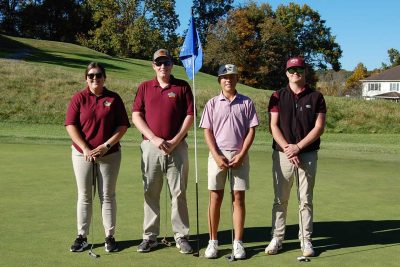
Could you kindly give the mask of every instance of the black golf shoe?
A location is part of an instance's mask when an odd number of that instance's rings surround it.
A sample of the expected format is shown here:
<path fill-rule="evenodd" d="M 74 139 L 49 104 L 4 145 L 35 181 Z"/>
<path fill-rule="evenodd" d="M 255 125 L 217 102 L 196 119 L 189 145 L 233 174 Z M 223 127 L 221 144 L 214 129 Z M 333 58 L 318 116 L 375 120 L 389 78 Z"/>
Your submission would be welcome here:
<path fill-rule="evenodd" d="M 73 244 L 70 248 L 70 251 L 73 252 L 82 252 L 88 245 L 86 236 L 84 239 L 82 235 L 78 235 Z"/>
<path fill-rule="evenodd" d="M 108 252 L 114 252 L 118 251 L 117 243 L 116 242 L 114 237 L 110 235 L 105 238 L 105 251 Z"/>

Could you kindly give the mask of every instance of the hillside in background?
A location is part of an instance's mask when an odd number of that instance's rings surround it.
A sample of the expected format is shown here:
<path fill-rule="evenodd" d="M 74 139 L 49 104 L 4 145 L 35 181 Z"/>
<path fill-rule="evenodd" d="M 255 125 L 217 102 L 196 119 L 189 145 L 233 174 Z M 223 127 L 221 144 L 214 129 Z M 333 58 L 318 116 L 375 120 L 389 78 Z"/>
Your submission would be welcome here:
<path fill-rule="evenodd" d="M 0 104 L 0 122 L 18 123 L 63 124 L 66 107 L 71 96 L 85 86 L 84 70 L 89 62 L 96 61 L 103 63 L 107 72 L 107 79 L 106 84 L 108 88 L 119 93 L 124 101 L 129 114 L 138 84 L 154 76 L 150 61 L 122 58 L 116 58 L 76 45 L 65 43 L 12 37 L 0 35 L 0 90 L 2 97 Z M 400 104 L 382 101 L 366 101 L 358 99 L 331 97 L 326 97 L 328 107 L 327 132 L 364 133 L 400 133 Z M 195 83 L 197 110 L 200 115 L 207 100 L 220 92 L 216 77 L 198 72 L 195 78 Z M 247 86 L 239 85 L 238 90 L 254 100 L 261 123 L 260 130 L 267 130 L 267 124 L 266 107 L 272 91 L 256 89 Z M 181 66 L 175 65 L 173 72 L 177 78 L 185 79 L 192 85 Z"/>

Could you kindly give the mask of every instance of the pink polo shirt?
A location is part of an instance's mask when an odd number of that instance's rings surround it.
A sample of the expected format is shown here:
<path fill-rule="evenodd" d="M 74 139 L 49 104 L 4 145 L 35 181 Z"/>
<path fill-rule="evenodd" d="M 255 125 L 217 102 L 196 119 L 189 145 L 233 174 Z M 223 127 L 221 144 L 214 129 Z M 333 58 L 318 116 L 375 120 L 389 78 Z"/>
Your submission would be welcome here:
<path fill-rule="evenodd" d="M 185 80 L 176 79 L 171 75 L 169 87 L 162 88 L 156 78 L 152 80 L 146 81 L 139 85 L 136 96 L 132 105 L 132 111 L 142 113 L 147 124 L 153 133 L 157 136 L 170 141 L 180 130 L 187 115 L 194 115 L 193 95 L 189 85 Z"/>
<path fill-rule="evenodd" d="M 75 125 L 90 148 L 93 149 L 107 141 L 115 132 L 118 126 L 125 126 L 130 127 L 130 125 L 123 101 L 117 93 L 110 91 L 105 88 L 102 95 L 98 97 L 90 91 L 89 87 L 87 87 L 74 95 L 71 99 L 66 113 L 65 126 L 70 125 Z M 106 153 L 109 154 L 118 150 L 119 150 L 119 143 L 117 143 Z M 80 152 L 82 153 L 81 149 L 77 144 L 73 143 L 74 147 Z"/>
<path fill-rule="evenodd" d="M 259 123 L 254 104 L 249 97 L 237 93 L 233 101 L 231 103 L 221 92 L 220 95 L 214 97 L 208 101 L 203 111 L 200 123 L 200 128 L 211 129 L 213 132 L 218 148 L 224 150 L 241 150 L 243 145 L 244 140 L 247 135 L 249 128 L 255 127 L 259 125 Z"/>

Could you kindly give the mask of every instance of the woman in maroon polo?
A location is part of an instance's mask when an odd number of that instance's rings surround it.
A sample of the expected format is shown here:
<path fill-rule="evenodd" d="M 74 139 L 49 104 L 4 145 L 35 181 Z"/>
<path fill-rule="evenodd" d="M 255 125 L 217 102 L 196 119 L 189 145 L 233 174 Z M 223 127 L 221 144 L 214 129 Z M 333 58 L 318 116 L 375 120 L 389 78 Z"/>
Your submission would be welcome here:
<path fill-rule="evenodd" d="M 88 246 L 87 240 L 92 214 L 92 185 L 97 183 L 102 210 L 102 216 L 105 233 L 105 251 L 110 252 L 117 251 L 118 247 L 114 238 L 116 221 L 116 208 L 115 189 L 121 161 L 121 151 L 119 141 L 130 126 L 129 120 L 122 100 L 118 94 L 109 90 L 104 86 L 106 75 L 104 67 L 98 63 L 92 62 L 87 67 L 85 73 L 86 87 L 74 95 L 71 99 L 67 110 L 65 123 L 66 129 L 72 141 L 72 161 L 78 190 L 77 211 L 77 237 L 70 249 L 71 252 L 80 252 Z"/>

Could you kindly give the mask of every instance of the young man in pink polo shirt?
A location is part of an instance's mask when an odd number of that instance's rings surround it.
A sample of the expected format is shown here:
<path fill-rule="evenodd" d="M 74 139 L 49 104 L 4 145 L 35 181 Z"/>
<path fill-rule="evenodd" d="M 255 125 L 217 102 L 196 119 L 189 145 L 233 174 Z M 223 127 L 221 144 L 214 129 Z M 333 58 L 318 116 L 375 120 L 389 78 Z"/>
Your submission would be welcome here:
<path fill-rule="evenodd" d="M 194 119 L 194 108 L 192 90 L 186 81 L 174 78 L 171 74 L 173 63 L 170 53 L 164 49 L 159 49 L 154 53 L 152 66 L 155 72 L 156 77 L 139 85 L 132 109 L 132 121 L 142 134 L 144 139 L 141 144 L 142 160 L 141 164 L 144 189 L 144 208 L 143 241 L 137 248 L 137 252 L 148 252 L 157 245 L 157 237 L 160 231 L 160 194 L 162 189 L 164 172 L 166 175 L 171 197 L 171 218 L 175 241 L 180 252 L 186 254 L 191 253 L 192 249 L 188 241 L 189 233 L 189 220 L 186 196 L 189 166 L 188 159 L 188 146 L 185 139 Z"/>
<path fill-rule="evenodd" d="M 244 259 L 246 255 L 242 242 L 245 217 L 245 192 L 249 187 L 249 159 L 248 152 L 255 136 L 255 128 L 259 123 L 257 116 L 255 107 L 251 99 L 238 93 L 236 89 L 236 85 L 238 81 L 238 75 L 237 66 L 230 64 L 221 65 L 218 71 L 218 81 L 221 87 L 221 93 L 208 101 L 204 109 L 199 127 L 204 128 L 204 133 L 206 142 L 210 151 L 208 163 L 208 187 L 210 194 L 210 199 L 208 215 L 210 240 L 205 253 L 205 258 L 217 258 L 218 244 L 217 234 L 220 217 L 220 210 L 224 194 L 224 188 L 228 171 L 230 168 L 232 174 L 233 204 L 233 221 L 234 229 L 233 256 L 237 259 Z"/>

